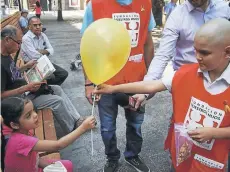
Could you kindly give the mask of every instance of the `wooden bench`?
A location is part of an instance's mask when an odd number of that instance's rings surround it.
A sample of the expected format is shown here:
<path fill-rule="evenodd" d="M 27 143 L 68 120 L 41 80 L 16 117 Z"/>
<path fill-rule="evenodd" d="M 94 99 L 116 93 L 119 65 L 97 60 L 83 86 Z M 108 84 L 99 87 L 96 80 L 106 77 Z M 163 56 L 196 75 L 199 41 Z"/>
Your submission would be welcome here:
<path fill-rule="evenodd" d="M 1 20 L 1 29 L 8 25 L 12 25 L 16 27 L 21 30 L 19 23 L 19 19 L 20 19 L 21 14 L 19 11 L 11 15 L 6 18 Z"/>
<path fill-rule="evenodd" d="M 51 110 L 49 109 L 42 109 L 44 110 L 39 110 L 38 113 L 39 123 L 39 127 L 34 130 L 36 136 L 37 138 L 38 136 L 39 140 L 57 140 L 56 132 L 53 118 L 53 114 Z M 44 159 L 54 159 L 59 160 L 60 158 L 60 153 L 58 152 L 51 153 L 47 152 L 43 152 L 38 155 Z"/>
<path fill-rule="evenodd" d="M 51 109 L 42 109 L 44 110 L 40 110 L 37 112 L 39 117 L 39 127 L 34 130 L 34 132 L 35 136 L 39 138 L 41 140 L 57 140 L 57 137 L 54 123 L 53 116 Z M 8 25 L 12 25 L 16 27 L 21 30 L 21 29 L 18 22 L 21 15 L 21 13 L 19 12 L 17 12 L 12 15 L 2 20 L 1 21 L 1 29 Z M 60 153 L 58 152 L 53 153 L 47 152 L 42 152 L 38 154 L 43 158 L 46 159 L 53 159 L 60 160 Z M 17 61 L 17 66 L 20 67 L 24 65 L 24 62 L 20 56 L 20 54 Z M 15 54 L 12 54 L 12 58 L 14 58 Z"/>

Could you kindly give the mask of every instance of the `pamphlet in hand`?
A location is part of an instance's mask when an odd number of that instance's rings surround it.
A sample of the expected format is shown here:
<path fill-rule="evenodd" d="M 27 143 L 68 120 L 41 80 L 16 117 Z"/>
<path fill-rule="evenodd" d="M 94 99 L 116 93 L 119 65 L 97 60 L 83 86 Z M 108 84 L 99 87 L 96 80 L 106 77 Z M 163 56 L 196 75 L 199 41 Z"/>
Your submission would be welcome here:
<path fill-rule="evenodd" d="M 33 66 L 30 70 L 26 72 L 25 77 L 25 78 L 28 83 L 35 82 L 40 82 L 45 80 L 51 75 L 52 75 L 55 70 L 54 66 L 52 64 L 46 55 L 43 55 L 42 57 L 37 60 L 37 64 Z"/>

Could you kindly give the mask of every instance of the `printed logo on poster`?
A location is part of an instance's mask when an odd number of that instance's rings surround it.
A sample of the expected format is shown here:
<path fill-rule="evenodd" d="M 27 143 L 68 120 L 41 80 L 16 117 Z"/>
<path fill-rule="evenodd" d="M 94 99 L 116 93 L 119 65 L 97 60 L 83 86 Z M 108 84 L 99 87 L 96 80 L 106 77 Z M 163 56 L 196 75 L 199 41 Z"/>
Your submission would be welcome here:
<path fill-rule="evenodd" d="M 220 125 L 224 117 L 225 112 L 222 110 L 209 106 L 207 103 L 200 100 L 196 98 L 192 97 L 191 100 L 190 105 L 185 118 L 184 124 L 186 124 L 187 125 L 189 129 L 193 129 L 201 127 L 210 127 L 219 128 Z M 203 143 L 199 143 L 195 141 L 194 142 L 195 145 L 202 148 L 209 150 L 211 150 L 215 141 L 215 139 L 213 139 Z"/>
<path fill-rule="evenodd" d="M 210 168 L 218 169 L 222 169 L 224 168 L 224 164 L 221 163 L 213 160 L 211 159 L 209 159 L 203 156 L 196 154 L 195 153 L 194 159 L 198 161 L 204 165 L 209 167 Z"/>
<path fill-rule="evenodd" d="M 118 21 L 124 24 L 124 25 L 128 31 L 131 38 L 131 46 L 132 48 L 137 47 L 139 38 L 140 22 L 140 15 L 137 13 L 114 13 L 112 16 L 113 19 Z"/>

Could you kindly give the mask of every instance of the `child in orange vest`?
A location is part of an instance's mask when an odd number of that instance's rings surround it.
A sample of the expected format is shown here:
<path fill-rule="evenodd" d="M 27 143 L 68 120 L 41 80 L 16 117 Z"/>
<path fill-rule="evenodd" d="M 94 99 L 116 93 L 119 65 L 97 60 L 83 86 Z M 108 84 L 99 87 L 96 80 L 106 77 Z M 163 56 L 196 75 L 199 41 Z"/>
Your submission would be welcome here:
<path fill-rule="evenodd" d="M 173 106 L 173 115 L 169 132 L 165 144 L 165 149 L 169 149 L 172 159 L 173 167 L 176 172 L 222 172 L 225 170 L 229 149 L 230 151 L 230 112 L 229 110 L 230 100 L 230 23 L 225 19 L 214 19 L 202 26 L 195 37 L 194 47 L 196 51 L 196 56 L 198 64 L 185 65 L 176 72 L 168 76 L 156 81 L 145 81 L 114 86 L 104 85 L 98 86 L 98 90 L 93 91 L 96 94 L 113 93 L 117 92 L 132 93 L 137 93 L 148 94 L 163 91 L 168 89 L 172 92 Z M 175 137 L 174 130 L 174 124 L 183 123 L 193 129 L 187 132 L 193 140 L 193 146 L 191 152 L 191 156 L 178 165 L 177 166 Z"/>

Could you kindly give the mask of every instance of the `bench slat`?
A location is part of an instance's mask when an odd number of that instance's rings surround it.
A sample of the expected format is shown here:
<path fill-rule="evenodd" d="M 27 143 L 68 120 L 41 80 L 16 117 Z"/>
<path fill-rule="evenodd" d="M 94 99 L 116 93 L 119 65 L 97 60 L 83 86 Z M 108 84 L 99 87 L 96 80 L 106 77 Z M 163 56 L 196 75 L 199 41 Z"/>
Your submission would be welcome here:
<path fill-rule="evenodd" d="M 12 26 L 12 21 L 15 20 L 17 20 L 18 21 L 21 15 L 20 12 L 18 12 L 14 13 L 14 14 L 10 16 L 5 19 L 1 20 L 1 29 L 5 27 L 6 25 L 11 24 Z"/>
<path fill-rule="evenodd" d="M 45 136 L 44 138 L 48 140 L 57 140 L 56 132 L 55 128 L 54 123 L 52 112 L 50 109 L 44 109 L 43 112 L 43 116 L 44 132 Z"/>
<path fill-rule="evenodd" d="M 44 136 L 43 123 L 43 119 L 42 110 L 39 110 L 38 113 L 39 127 L 35 129 L 35 134 L 39 140 L 44 140 Z"/>

